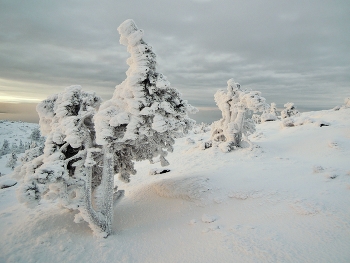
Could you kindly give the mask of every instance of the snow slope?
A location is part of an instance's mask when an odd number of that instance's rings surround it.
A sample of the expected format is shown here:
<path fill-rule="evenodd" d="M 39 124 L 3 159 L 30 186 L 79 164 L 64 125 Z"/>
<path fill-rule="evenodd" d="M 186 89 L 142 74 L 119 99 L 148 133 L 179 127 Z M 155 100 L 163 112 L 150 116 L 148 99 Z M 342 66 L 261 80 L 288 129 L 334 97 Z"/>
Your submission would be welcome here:
<path fill-rule="evenodd" d="M 116 184 L 125 191 L 124 196 L 115 206 L 113 234 L 106 239 L 95 238 L 87 225 L 73 223 L 74 213 L 54 206 L 45 201 L 35 209 L 26 208 L 16 200 L 15 193 L 17 186 L 0 190 L 0 262 L 345 262 L 350 262 L 350 109 L 322 111 L 303 113 L 297 123 L 305 124 L 293 127 L 283 127 L 280 121 L 263 123 L 257 126 L 257 132 L 250 137 L 255 146 L 223 154 L 218 147 L 201 150 L 201 144 L 210 138 L 210 133 L 193 134 L 177 140 L 174 153 L 168 155 L 170 173 L 150 175 L 149 170 L 160 167 L 159 163 L 151 164 L 144 162 L 136 164 L 137 172 L 128 185 L 117 180 Z M 330 126 L 320 127 L 319 123 L 329 123 Z M 11 178 L 6 174 L 0 180 Z"/>
<path fill-rule="evenodd" d="M 16 122 L 14 121 L 0 120 L 0 148 L 2 147 L 4 140 L 7 140 L 11 148 L 14 142 L 18 147 L 21 139 L 23 144 L 31 142 L 30 136 L 33 130 L 39 127 L 39 125 L 34 123 Z M 8 154 L 0 157 L 0 172 L 2 175 L 10 173 L 12 168 L 6 167 L 6 164 L 10 155 Z M 20 156 L 22 156 L 18 154 L 18 161 Z"/>

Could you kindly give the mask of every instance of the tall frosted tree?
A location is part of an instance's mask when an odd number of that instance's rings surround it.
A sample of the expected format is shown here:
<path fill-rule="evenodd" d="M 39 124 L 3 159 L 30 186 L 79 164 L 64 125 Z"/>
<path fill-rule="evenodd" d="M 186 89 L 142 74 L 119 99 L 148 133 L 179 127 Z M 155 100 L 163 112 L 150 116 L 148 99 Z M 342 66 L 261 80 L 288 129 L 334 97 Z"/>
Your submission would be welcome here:
<path fill-rule="evenodd" d="M 162 167 L 168 165 L 166 158 L 167 153 L 173 151 L 174 138 L 182 135 L 192 128 L 194 121 L 188 117 L 188 113 L 193 113 L 197 110 L 187 103 L 176 89 L 171 87 L 167 78 L 156 70 L 156 56 L 151 47 L 143 39 L 143 31 L 137 28 L 133 20 L 127 20 L 118 27 L 120 35 L 120 43 L 126 46 L 130 56 L 127 61 L 129 68 L 126 73 L 127 77 L 121 84 L 116 87 L 113 98 L 101 104 L 99 111 L 95 117 L 97 143 L 103 146 L 105 162 L 110 164 L 115 169 L 107 170 L 104 174 L 107 180 L 103 180 L 106 197 L 104 205 L 104 210 L 111 210 L 112 203 L 110 199 L 113 188 L 113 176 L 114 172 L 119 174 L 119 178 L 127 182 L 130 180 L 130 175 L 135 174 L 133 161 L 151 160 L 159 155 Z"/>
<path fill-rule="evenodd" d="M 87 221 L 96 235 L 108 236 L 112 231 L 113 200 L 116 189 L 114 185 L 114 175 L 118 174 L 121 179 L 128 182 L 131 174 L 136 174 L 133 161 L 150 160 L 160 155 L 161 165 L 167 165 L 166 155 L 173 150 L 174 138 L 182 135 L 192 128 L 194 121 L 188 117 L 188 113 L 197 111 L 183 99 L 178 91 L 172 87 L 165 77 L 156 71 L 156 57 L 151 48 L 142 38 L 144 32 L 138 29 L 132 20 L 126 20 L 118 29 L 121 36 L 120 42 L 126 46 L 131 56 L 127 61 L 129 67 L 126 80 L 116 87 L 113 97 L 100 105 L 100 100 L 93 92 L 83 92 L 80 86 L 70 86 L 63 93 L 52 96 L 38 105 L 37 110 L 39 114 L 42 134 L 46 136 L 44 153 L 22 166 L 19 172 L 24 178 L 20 191 L 21 200 L 30 204 L 38 203 L 43 196 L 50 198 L 58 198 L 66 208 L 79 210 L 74 222 Z"/>

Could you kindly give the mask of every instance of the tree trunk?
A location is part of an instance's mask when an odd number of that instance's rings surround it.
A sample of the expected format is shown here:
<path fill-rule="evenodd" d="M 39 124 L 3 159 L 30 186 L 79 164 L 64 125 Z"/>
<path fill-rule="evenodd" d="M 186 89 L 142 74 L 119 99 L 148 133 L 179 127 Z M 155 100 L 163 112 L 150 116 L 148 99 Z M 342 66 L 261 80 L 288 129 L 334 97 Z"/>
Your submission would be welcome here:
<path fill-rule="evenodd" d="M 104 152 L 103 171 L 102 180 L 101 184 L 103 188 L 101 212 L 104 216 L 106 221 L 106 227 L 105 232 L 109 235 L 112 230 L 113 208 L 113 200 L 114 178 L 114 164 L 113 149 L 110 145 L 105 145 L 103 150 Z"/>

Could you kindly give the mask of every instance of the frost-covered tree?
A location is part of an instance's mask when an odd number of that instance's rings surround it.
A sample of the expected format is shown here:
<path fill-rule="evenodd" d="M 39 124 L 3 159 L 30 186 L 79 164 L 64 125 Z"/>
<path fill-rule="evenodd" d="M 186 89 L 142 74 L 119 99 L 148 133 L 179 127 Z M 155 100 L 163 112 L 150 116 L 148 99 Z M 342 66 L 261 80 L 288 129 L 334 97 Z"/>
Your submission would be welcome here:
<path fill-rule="evenodd" d="M 27 163 L 40 156 L 44 153 L 44 146 L 40 146 L 26 150 L 22 156 L 21 156 L 20 160 L 23 164 Z"/>
<path fill-rule="evenodd" d="M 40 141 L 41 136 L 40 129 L 38 128 L 34 128 L 31 133 L 29 137 L 32 141 L 38 141 L 36 142 Z"/>
<path fill-rule="evenodd" d="M 50 199 L 56 199 L 66 208 L 79 210 L 79 216 L 89 223 L 92 228 L 99 224 L 103 219 L 103 215 L 95 211 L 92 206 L 92 192 L 101 182 L 101 170 L 98 165 L 91 167 L 87 160 L 93 150 L 97 152 L 100 150 L 95 149 L 95 133 L 92 119 L 100 103 L 100 98 L 96 96 L 94 92 L 84 92 L 79 85 L 66 88 L 64 92 L 52 96 L 37 105 L 37 109 L 40 119 L 40 126 L 42 133 L 47 136 L 43 154 L 22 165 L 21 169 L 18 169 L 19 176 L 23 175 L 23 182 L 19 190 L 19 199 L 30 206 L 38 204 L 42 197 Z M 27 157 L 31 159 L 30 153 L 36 155 L 40 152 L 40 147 L 37 152 L 34 152 L 35 147 L 30 149 Z"/>
<path fill-rule="evenodd" d="M 4 139 L 2 147 L 0 150 L 1 155 L 5 155 L 10 153 L 11 149 L 10 150 L 10 145 L 8 141 L 9 140 Z"/>
<path fill-rule="evenodd" d="M 194 134 L 206 133 L 207 132 L 211 130 L 211 128 L 209 124 L 201 122 L 203 123 L 199 124 L 196 124 L 193 129 L 192 128 Z"/>
<path fill-rule="evenodd" d="M 25 151 L 26 150 L 30 149 L 30 143 L 29 142 L 25 142 L 24 147 Z"/>
<path fill-rule="evenodd" d="M 340 106 L 337 106 L 332 109 L 337 111 L 338 110 L 350 108 L 350 97 L 348 97 L 344 99 L 344 105 Z"/>
<path fill-rule="evenodd" d="M 103 173 L 109 178 L 103 181 L 106 197 L 103 205 L 105 210 L 111 211 L 111 204 L 110 199 L 113 188 L 113 173 L 118 173 L 120 178 L 128 183 L 131 174 L 136 174 L 133 161 L 150 160 L 160 155 L 161 166 L 165 166 L 169 164 L 165 158 L 168 152 L 173 151 L 174 138 L 188 132 L 195 122 L 188 117 L 189 112 L 197 111 L 184 100 L 176 89 L 171 87 L 167 78 L 156 70 L 156 56 L 151 47 L 143 39 L 143 31 L 137 28 L 133 20 L 127 20 L 118 27 L 120 35 L 120 43 L 126 46 L 131 56 L 127 61 L 129 68 L 126 73 L 127 77 L 121 84 L 116 87 L 113 97 L 101 105 L 99 111 L 95 117 L 97 143 L 103 145 L 105 162 L 109 163 L 114 168 Z"/>
<path fill-rule="evenodd" d="M 284 105 L 285 109 L 281 111 L 281 118 L 283 119 L 288 118 L 294 116 L 299 116 L 300 114 L 299 112 L 294 105 L 294 103 L 289 102 Z"/>
<path fill-rule="evenodd" d="M 222 150 L 227 151 L 231 151 L 236 147 L 240 147 L 243 140 L 247 140 L 246 136 L 255 131 L 255 124 L 251 118 L 249 118 L 249 112 L 262 112 L 268 107 L 265 102 L 265 98 L 261 97 L 261 93 L 257 91 L 242 90 L 239 84 L 235 83 L 233 79 L 227 81 L 227 90 L 218 90 L 214 96 L 215 101 L 222 113 L 222 118 L 212 124 L 212 140 L 218 142 L 224 142 L 221 147 Z"/>
<path fill-rule="evenodd" d="M 10 155 L 6 164 L 6 167 L 10 167 L 13 170 L 15 167 L 17 163 L 17 156 L 15 152 L 12 152 Z"/>
<path fill-rule="evenodd" d="M 344 99 L 344 107 L 346 108 L 350 108 L 350 97 L 348 97 Z"/>
<path fill-rule="evenodd" d="M 20 153 L 18 151 L 18 147 L 16 143 L 14 141 L 11 146 L 11 152 L 13 152 L 17 154 Z"/>
<path fill-rule="evenodd" d="M 277 120 L 277 108 L 275 103 L 271 103 L 270 107 L 264 111 L 261 115 L 261 122 L 273 121 Z"/>
<path fill-rule="evenodd" d="M 52 96 L 38 105 L 37 110 L 39 114 L 41 133 L 47 136 L 43 154 L 26 163 L 18 170 L 19 176 L 23 175 L 24 181 L 20 189 L 20 198 L 28 204 L 38 203 L 43 196 L 47 198 L 57 198 L 63 206 L 80 211 L 77 215 L 74 222 L 87 221 L 96 234 L 106 236 L 111 233 L 111 227 L 113 211 L 113 199 L 115 195 L 114 174 L 119 173 L 120 178 L 128 182 L 130 175 L 136 173 L 133 161 L 151 160 L 155 157 L 160 156 L 161 165 L 167 165 L 166 155 L 168 151 L 172 151 L 175 137 L 187 132 L 194 123 L 186 113 L 196 111 L 186 101 L 182 100 L 180 94 L 176 89 L 172 88 L 164 76 L 156 71 L 155 55 L 147 44 L 142 39 L 143 32 L 137 28 L 133 20 L 127 20 L 118 29 L 121 35 L 121 43 L 126 44 L 131 55 L 127 62 L 130 66 L 126 80 L 116 87 L 113 98 L 103 103 L 96 114 L 96 110 L 100 103 L 100 99 L 93 93 L 83 92 L 80 86 L 68 87 L 63 93 Z"/>
<path fill-rule="evenodd" d="M 18 148 L 18 153 L 24 153 L 25 151 L 25 146 L 22 141 L 23 140 L 20 140 Z"/>

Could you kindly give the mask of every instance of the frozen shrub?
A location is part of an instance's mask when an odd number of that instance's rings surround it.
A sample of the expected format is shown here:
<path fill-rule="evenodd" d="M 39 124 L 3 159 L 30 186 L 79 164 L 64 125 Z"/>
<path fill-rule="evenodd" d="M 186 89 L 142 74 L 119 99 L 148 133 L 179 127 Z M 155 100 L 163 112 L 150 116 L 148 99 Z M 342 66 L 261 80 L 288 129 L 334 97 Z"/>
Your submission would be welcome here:
<path fill-rule="evenodd" d="M 10 145 L 8 141 L 9 140 L 4 139 L 2 146 L 0 150 L 0 155 L 5 155 L 10 153 L 11 152 Z"/>
<path fill-rule="evenodd" d="M 345 98 L 344 103 L 345 108 L 350 108 L 350 97 L 346 97 L 348 98 Z"/>
<path fill-rule="evenodd" d="M 294 105 L 294 103 L 291 103 L 289 102 L 284 105 L 285 109 L 281 111 L 281 118 L 284 119 L 294 116 L 299 116 L 300 114 L 299 112 Z"/>
<path fill-rule="evenodd" d="M 350 108 L 350 97 L 348 97 L 344 99 L 344 105 L 340 106 L 337 106 L 332 109 L 336 111 L 342 109 Z"/>
<path fill-rule="evenodd" d="M 34 128 L 30 136 L 29 137 L 32 141 L 36 141 L 39 142 L 41 138 L 41 136 L 40 129 L 38 128 Z"/>
<path fill-rule="evenodd" d="M 277 114 L 277 110 L 276 105 L 275 103 L 271 103 L 271 104 L 267 109 L 263 111 L 261 115 L 259 114 L 253 114 L 252 116 L 252 120 L 253 120 L 255 124 L 259 124 L 264 122 L 273 121 L 277 120 L 278 119 Z"/>
<path fill-rule="evenodd" d="M 194 134 L 198 134 L 205 133 L 211 130 L 211 129 L 210 125 L 207 124 L 202 122 L 201 124 L 196 124 L 194 128 L 193 127 L 193 132 Z"/>
<path fill-rule="evenodd" d="M 264 123 L 262 122 L 272 121 L 276 121 L 277 119 L 277 110 L 276 105 L 275 103 L 271 103 L 270 107 L 262 113 L 261 118 L 261 122 Z"/>
<path fill-rule="evenodd" d="M 17 156 L 15 152 L 12 152 L 9 156 L 8 160 L 6 164 L 6 167 L 10 167 L 13 170 L 15 167 L 17 163 Z"/>
<path fill-rule="evenodd" d="M 218 90 L 214 96 L 215 101 L 222 113 L 222 118 L 212 124 L 212 132 L 211 139 L 214 141 L 226 144 L 225 151 L 231 151 L 236 147 L 240 147 L 243 140 L 247 140 L 247 136 L 255 131 L 255 122 L 249 117 L 250 112 L 263 112 L 268 107 L 265 102 L 265 98 L 261 97 L 261 93 L 257 91 L 242 90 L 239 84 L 235 83 L 233 79 L 227 81 L 227 90 Z"/>

